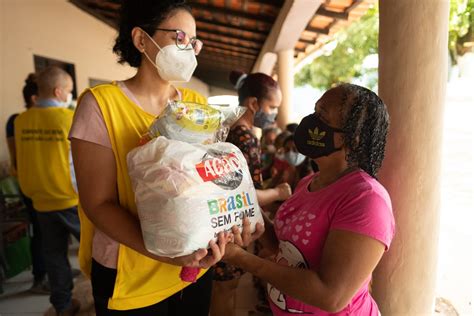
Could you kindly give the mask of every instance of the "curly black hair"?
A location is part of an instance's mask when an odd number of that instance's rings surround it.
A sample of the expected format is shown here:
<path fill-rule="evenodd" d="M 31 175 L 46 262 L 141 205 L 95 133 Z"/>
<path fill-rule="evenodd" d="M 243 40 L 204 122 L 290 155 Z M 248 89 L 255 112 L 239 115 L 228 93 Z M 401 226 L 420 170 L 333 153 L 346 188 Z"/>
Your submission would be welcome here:
<path fill-rule="evenodd" d="M 366 88 L 352 84 L 344 83 L 336 87 L 342 90 L 342 105 L 341 109 L 343 117 L 344 144 L 348 149 L 348 154 L 346 158 L 350 166 L 357 166 L 375 178 L 382 164 L 384 158 L 387 135 L 389 127 L 389 115 L 386 106 L 376 93 Z"/>
<path fill-rule="evenodd" d="M 296 129 L 297 129 L 298 125 L 297 123 L 290 123 L 286 125 L 286 130 L 292 133 L 295 133 Z"/>
<path fill-rule="evenodd" d="M 131 32 L 134 27 L 140 27 L 151 36 L 153 36 L 157 28 L 161 23 L 172 15 L 176 10 L 185 10 L 191 14 L 191 9 L 184 0 L 123 0 L 122 2 L 119 26 L 119 32 L 113 47 L 113 52 L 119 56 L 118 62 L 122 64 L 127 63 L 133 67 L 139 67 L 141 62 L 141 54 L 134 45 L 131 35 Z"/>

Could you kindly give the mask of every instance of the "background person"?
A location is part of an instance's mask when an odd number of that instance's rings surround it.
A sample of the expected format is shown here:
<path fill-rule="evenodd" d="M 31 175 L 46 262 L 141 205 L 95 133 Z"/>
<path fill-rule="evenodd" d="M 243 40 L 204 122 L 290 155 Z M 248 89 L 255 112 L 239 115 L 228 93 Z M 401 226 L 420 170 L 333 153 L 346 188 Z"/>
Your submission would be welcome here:
<path fill-rule="evenodd" d="M 72 164 L 70 150 L 70 144 L 67 138 L 72 122 L 73 112 L 66 108 L 72 98 L 73 81 L 68 73 L 58 67 L 50 67 L 38 74 L 38 97 L 35 106 L 20 114 L 14 121 L 17 171 L 20 187 L 23 193 L 33 201 L 33 206 L 37 211 L 37 215 L 42 237 L 42 246 L 45 264 L 51 289 L 50 301 L 59 315 L 74 315 L 79 309 L 79 302 L 72 298 L 73 279 L 71 267 L 68 258 L 68 246 L 70 233 L 79 241 L 80 233 L 79 220 L 77 212 L 78 199 L 76 189 L 74 171 Z"/>

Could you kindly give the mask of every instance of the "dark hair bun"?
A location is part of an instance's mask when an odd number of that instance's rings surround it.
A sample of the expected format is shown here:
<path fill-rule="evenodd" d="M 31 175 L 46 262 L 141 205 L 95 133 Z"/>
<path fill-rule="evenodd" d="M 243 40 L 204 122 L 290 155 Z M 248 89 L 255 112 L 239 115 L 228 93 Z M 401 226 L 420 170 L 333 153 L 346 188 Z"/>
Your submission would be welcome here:
<path fill-rule="evenodd" d="M 38 94 L 37 75 L 34 73 L 30 73 L 26 79 L 25 80 L 25 84 L 22 90 L 23 97 L 26 105 L 28 106 L 32 105 L 33 102 L 31 97 Z"/>
<path fill-rule="evenodd" d="M 25 78 L 25 83 L 26 85 L 31 84 L 36 84 L 37 80 L 37 77 L 35 73 L 30 73 L 26 79 Z"/>

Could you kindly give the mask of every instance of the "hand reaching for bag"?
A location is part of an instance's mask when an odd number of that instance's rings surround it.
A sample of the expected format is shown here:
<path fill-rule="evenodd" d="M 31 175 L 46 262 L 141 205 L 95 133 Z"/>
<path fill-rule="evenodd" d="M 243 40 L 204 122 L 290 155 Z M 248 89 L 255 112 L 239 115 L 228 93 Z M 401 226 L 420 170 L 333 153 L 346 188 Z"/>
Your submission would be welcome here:
<path fill-rule="evenodd" d="M 242 225 L 242 233 L 236 225 L 232 227 L 233 238 L 233 242 L 228 244 L 225 252 L 223 258 L 224 261 L 232 263 L 233 259 L 237 256 L 240 251 L 244 251 L 243 248 L 246 248 L 249 244 L 257 239 L 264 233 L 265 229 L 263 223 L 257 223 L 255 227 L 255 232 L 251 234 L 250 221 L 247 217 L 244 217 Z"/>
<path fill-rule="evenodd" d="M 228 233 L 220 232 L 218 235 L 218 239 L 216 243 L 213 239 L 209 243 L 210 249 L 199 249 L 189 255 L 178 257 L 172 258 L 168 258 L 158 257 L 160 261 L 179 266 L 192 267 L 205 269 L 209 268 L 218 262 L 222 259 L 226 251 L 226 246 L 232 238 L 232 234 Z"/>
<path fill-rule="evenodd" d="M 250 221 L 248 217 L 244 217 L 242 223 L 242 233 L 240 230 L 235 224 L 232 228 L 232 232 L 233 236 L 232 237 L 233 243 L 245 249 L 249 244 L 257 239 L 264 233 L 265 229 L 263 223 L 256 223 L 255 232 L 251 234 L 251 226 Z"/>

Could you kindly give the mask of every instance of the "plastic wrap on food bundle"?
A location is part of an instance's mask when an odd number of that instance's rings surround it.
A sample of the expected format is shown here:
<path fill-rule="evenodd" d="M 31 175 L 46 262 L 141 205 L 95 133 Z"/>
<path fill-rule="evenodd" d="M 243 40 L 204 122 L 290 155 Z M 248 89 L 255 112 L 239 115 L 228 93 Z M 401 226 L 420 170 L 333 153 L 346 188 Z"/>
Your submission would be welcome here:
<path fill-rule="evenodd" d="M 207 248 L 210 240 L 216 240 L 219 232 L 230 229 L 234 225 L 241 227 L 243 218 L 249 217 L 252 233 L 257 222 L 264 223 L 257 201 L 256 191 L 244 156 L 237 147 L 229 143 L 221 142 L 210 144 L 194 144 L 158 137 L 144 145 L 133 150 L 128 154 L 127 161 L 145 245 L 148 251 L 159 256 L 173 257 L 187 255 L 201 248 Z"/>
<path fill-rule="evenodd" d="M 155 120 L 150 127 L 147 135 L 144 135 L 140 143 L 143 144 L 152 139 L 159 136 L 164 136 L 171 139 L 194 143 L 208 144 L 221 141 L 225 141 L 231 126 L 242 116 L 247 108 L 239 106 L 230 108 L 220 105 L 211 105 L 180 101 L 170 101 L 164 111 Z"/>

